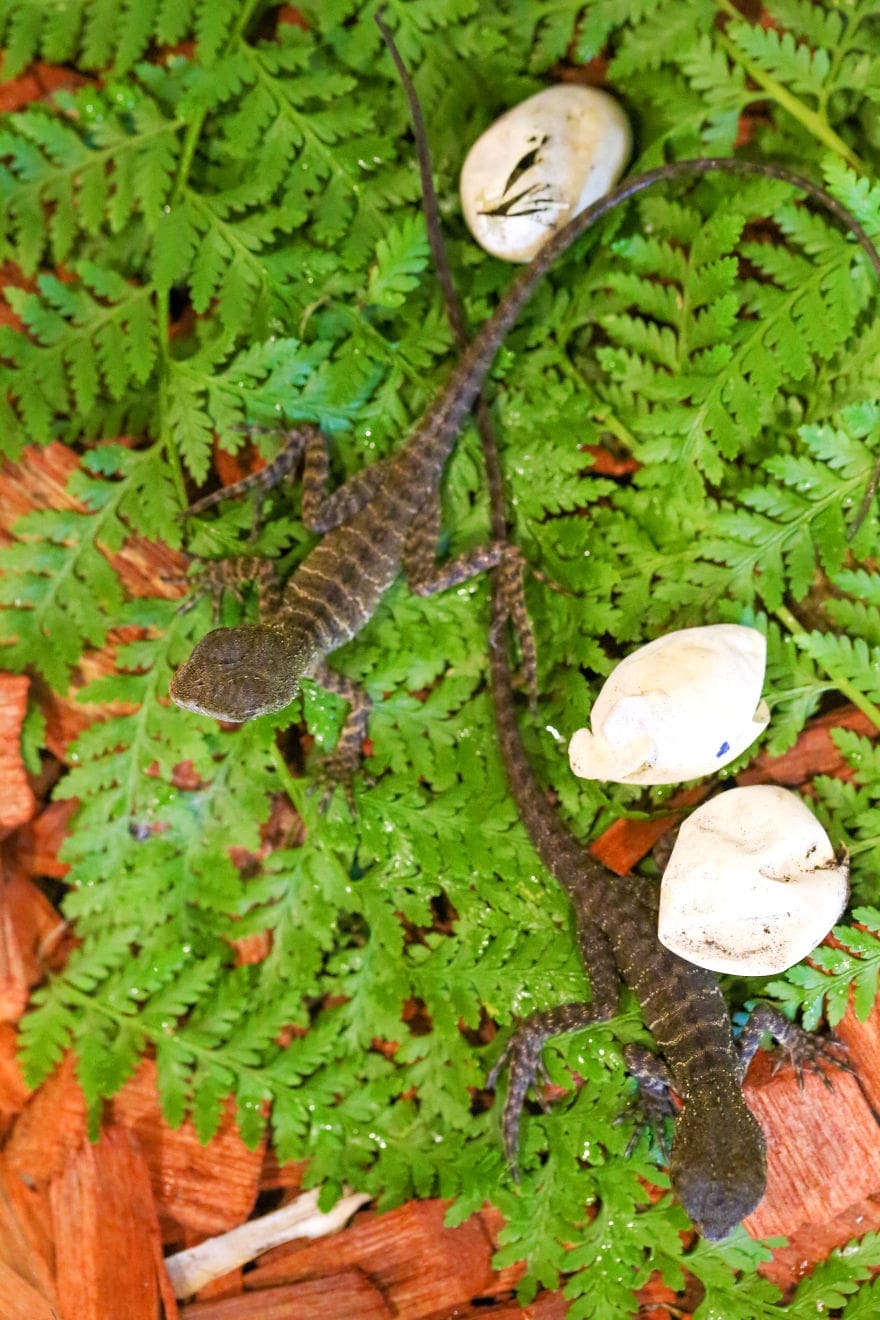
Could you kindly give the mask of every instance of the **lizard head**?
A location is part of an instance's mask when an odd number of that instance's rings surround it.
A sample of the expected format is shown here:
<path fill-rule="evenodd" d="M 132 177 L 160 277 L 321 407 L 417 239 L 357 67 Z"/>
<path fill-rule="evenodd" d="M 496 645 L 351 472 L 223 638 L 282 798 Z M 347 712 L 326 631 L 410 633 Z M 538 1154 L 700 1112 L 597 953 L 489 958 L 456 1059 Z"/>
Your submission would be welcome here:
<path fill-rule="evenodd" d="M 198 642 L 187 662 L 174 674 L 170 686 L 170 696 L 175 703 L 185 709 L 227 721 L 240 722 L 285 708 L 297 694 L 300 680 L 313 657 L 312 653 L 288 633 L 265 625 L 244 625 L 213 630 Z"/>
<path fill-rule="evenodd" d="M 766 1179 L 765 1140 L 759 1124 L 747 1107 L 738 1087 L 731 1087 L 720 1104 L 717 1097 L 692 1096 L 677 1120 L 670 1162 L 670 1176 L 675 1192 L 700 1234 L 709 1241 L 717 1241 L 727 1236 L 756 1206 L 764 1194 Z"/>

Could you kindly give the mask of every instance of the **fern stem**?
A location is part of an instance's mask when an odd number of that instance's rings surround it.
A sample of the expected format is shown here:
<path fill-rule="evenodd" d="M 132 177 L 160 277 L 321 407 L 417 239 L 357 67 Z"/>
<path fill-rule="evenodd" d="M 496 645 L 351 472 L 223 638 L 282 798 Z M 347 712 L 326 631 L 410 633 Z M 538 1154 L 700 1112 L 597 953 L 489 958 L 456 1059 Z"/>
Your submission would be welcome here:
<path fill-rule="evenodd" d="M 167 414 L 167 390 L 171 364 L 168 348 L 170 340 L 169 311 L 168 300 L 158 288 L 155 293 L 160 368 L 159 372 L 158 431 L 159 440 L 163 447 L 169 466 L 174 484 L 182 510 L 187 507 L 188 502 L 182 465 L 179 453 L 176 446 L 166 431 L 164 420 Z"/>
<path fill-rule="evenodd" d="M 844 695 L 869 718 L 876 728 L 880 731 L 880 709 L 846 677 L 838 672 L 821 659 L 816 658 L 816 662 L 824 671 L 832 681 L 836 689 Z M 780 606 L 773 611 L 775 616 L 786 630 L 795 640 L 808 635 L 808 630 L 802 626 L 791 611 L 786 606 Z"/>
<path fill-rule="evenodd" d="M 734 41 L 721 31 L 717 31 L 715 36 L 730 58 L 744 69 L 748 76 L 822 144 L 842 158 L 858 172 L 864 174 L 867 168 L 857 155 L 833 129 L 824 116 L 812 110 L 778 81 L 743 54 Z M 737 22 L 743 22 L 743 16 L 729 0 L 717 0 L 718 8 Z"/>
<path fill-rule="evenodd" d="M 636 437 L 614 411 L 606 407 L 603 400 L 601 405 L 595 408 L 592 413 L 593 420 L 602 428 L 611 434 L 626 447 L 630 455 L 634 455 L 638 444 Z M 581 379 L 578 384 L 583 384 Z"/>
<path fill-rule="evenodd" d="M 297 807 L 301 804 L 303 791 L 306 786 L 303 781 L 295 779 L 274 740 L 270 747 L 270 758 L 281 783 L 283 789 L 293 805 Z"/>
<path fill-rule="evenodd" d="M 179 164 L 170 200 L 172 206 L 177 203 L 188 181 L 196 148 L 209 108 L 205 106 L 198 111 L 188 127 L 185 135 Z M 245 28 L 262 0 L 247 0 L 224 46 L 223 54 L 228 54 L 231 47 L 240 39 Z"/>

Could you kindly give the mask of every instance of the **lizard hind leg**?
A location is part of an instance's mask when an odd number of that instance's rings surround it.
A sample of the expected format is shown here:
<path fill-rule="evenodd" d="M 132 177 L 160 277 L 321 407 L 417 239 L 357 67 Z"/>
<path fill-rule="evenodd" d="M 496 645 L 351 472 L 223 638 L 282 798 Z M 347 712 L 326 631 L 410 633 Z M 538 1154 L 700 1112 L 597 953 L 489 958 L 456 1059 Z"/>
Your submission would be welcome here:
<path fill-rule="evenodd" d="M 273 487 L 277 485 L 298 467 L 304 450 L 321 433 L 313 425 L 300 425 L 286 432 L 283 445 L 276 457 L 264 467 L 234 483 L 199 499 L 180 513 L 179 518 L 191 518 L 229 498 L 236 498 L 254 490 L 257 498 L 256 524 L 263 499 Z M 250 428 L 250 434 L 258 433 L 262 428 Z"/>
<path fill-rule="evenodd" d="M 541 1059 L 544 1043 L 554 1036 L 592 1026 L 613 1016 L 617 1005 L 575 1002 L 542 1012 L 536 1012 L 518 1024 L 504 1051 L 490 1072 L 486 1084 L 488 1089 L 494 1089 L 498 1076 L 506 1063 L 509 1067 L 509 1078 L 502 1116 L 502 1130 L 505 1153 L 512 1177 L 518 1182 L 518 1157 L 521 1115 L 527 1092 L 539 1075 L 546 1078 Z"/>

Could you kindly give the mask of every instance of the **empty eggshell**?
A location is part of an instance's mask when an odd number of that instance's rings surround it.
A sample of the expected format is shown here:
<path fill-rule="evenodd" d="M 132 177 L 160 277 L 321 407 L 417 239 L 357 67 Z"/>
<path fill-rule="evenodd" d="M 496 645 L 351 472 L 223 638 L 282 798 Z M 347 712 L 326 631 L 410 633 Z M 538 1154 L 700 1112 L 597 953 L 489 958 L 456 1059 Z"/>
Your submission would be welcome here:
<path fill-rule="evenodd" d="M 578 777 L 634 784 L 668 784 L 712 774 L 736 758 L 758 737 L 769 721 L 769 709 L 760 698 L 766 660 L 766 639 L 758 630 L 739 625 L 719 624 L 674 631 L 650 642 L 620 662 L 604 684 L 590 712 L 591 728 L 576 730 L 569 744 L 570 767 Z"/>
<path fill-rule="evenodd" d="M 489 253 L 510 261 L 529 262 L 553 232 L 591 203 L 603 196 L 620 176 L 629 156 L 632 138 L 626 114 L 612 97 L 597 89 L 571 84 L 559 84 L 540 92 L 517 105 L 492 124 L 472 146 L 461 171 L 460 190 L 465 219 L 477 242 Z"/>
<path fill-rule="evenodd" d="M 703 804 L 683 823 L 662 880 L 657 937 L 667 948 L 691 962 L 714 971 L 760 977 L 781 972 L 809 954 L 833 926 L 843 910 L 848 892 L 848 864 L 836 859 L 827 833 L 802 799 L 794 793 L 776 786 L 763 785 L 732 789 Z"/>

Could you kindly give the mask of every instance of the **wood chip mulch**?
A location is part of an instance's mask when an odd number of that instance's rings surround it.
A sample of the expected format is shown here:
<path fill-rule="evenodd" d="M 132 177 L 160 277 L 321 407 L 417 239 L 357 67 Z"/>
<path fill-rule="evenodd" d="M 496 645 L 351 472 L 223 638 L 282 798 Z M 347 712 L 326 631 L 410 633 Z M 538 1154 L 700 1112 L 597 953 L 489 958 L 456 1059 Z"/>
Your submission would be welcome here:
<path fill-rule="evenodd" d="M 298 1198 L 303 1174 L 300 1166 L 279 1166 L 272 1149 L 247 1150 L 236 1132 L 231 1107 L 214 1141 L 202 1147 L 190 1122 L 172 1131 L 161 1117 L 154 1060 L 147 1058 L 107 1108 L 104 1129 L 97 1145 L 87 1139 L 85 1106 L 70 1055 L 37 1092 L 29 1094 L 16 1060 L 17 1026 L 31 992 L 50 968 L 62 965 L 73 937 L 50 900 L 66 870 L 58 855 L 72 806 L 45 800 L 61 766 L 49 764 L 35 777 L 21 763 L 19 740 L 30 680 L 0 674 L 0 1205 L 0 1315 L 5 1320 L 155 1320 L 180 1316 L 195 1320 L 331 1320 L 338 1317 L 477 1320 L 521 1316 L 550 1320 L 567 1313 L 561 1294 L 545 1293 L 523 1310 L 514 1300 L 519 1268 L 495 1272 L 491 1264 L 502 1222 L 490 1206 L 456 1229 L 444 1228 L 441 1201 L 414 1202 L 381 1215 L 365 1207 L 335 1236 L 281 1245 L 216 1279 L 193 1297 L 176 1300 L 162 1259 Z M 745 1225 L 755 1236 L 787 1235 L 790 1245 L 776 1251 L 765 1272 L 785 1289 L 835 1246 L 880 1226 L 880 1151 L 875 1114 L 880 1112 L 880 1012 L 861 1025 L 850 1011 L 839 1029 L 859 1076 L 837 1075 L 832 1092 L 811 1076 L 802 1090 L 788 1067 L 775 1074 L 769 1058 L 758 1055 L 746 1085 L 750 1102 L 769 1137 L 768 1195 Z M 812 721 L 790 753 L 775 760 L 760 756 L 741 781 L 801 784 L 817 773 L 846 773 L 828 732 L 834 724 L 871 734 L 861 712 L 848 708 Z M 616 870 L 626 870 L 643 857 L 679 819 L 673 810 L 665 821 L 616 822 L 593 847 Z M 62 758 L 83 717 L 73 700 L 51 698 L 54 755 Z M 67 452 L 50 445 L 29 469 L 32 499 L 54 486 Z M 655 1280 L 642 1293 L 642 1316 L 687 1315 L 682 1299 Z M 88 661 L 93 673 L 109 663 L 104 651 Z M 0 507 L 9 485 L 1 483 Z"/>

